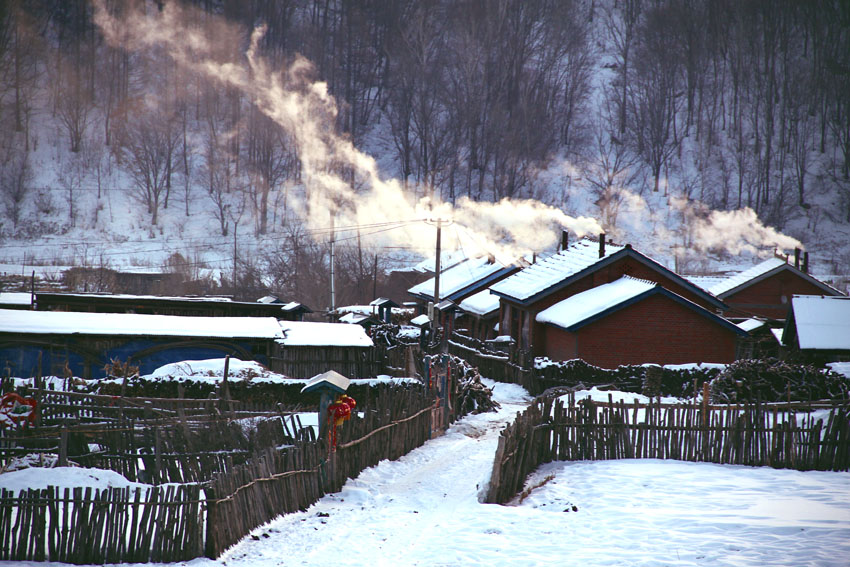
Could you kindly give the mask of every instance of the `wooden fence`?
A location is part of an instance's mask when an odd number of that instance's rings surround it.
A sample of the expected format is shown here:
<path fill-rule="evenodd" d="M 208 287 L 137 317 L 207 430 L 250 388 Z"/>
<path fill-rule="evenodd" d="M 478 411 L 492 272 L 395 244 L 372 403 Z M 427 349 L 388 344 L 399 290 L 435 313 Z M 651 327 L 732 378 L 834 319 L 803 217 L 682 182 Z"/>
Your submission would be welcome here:
<path fill-rule="evenodd" d="M 434 399 L 427 390 L 419 388 L 380 389 L 375 400 L 359 400 L 366 408 L 339 428 L 336 448 L 332 447 L 323 439 L 316 443 L 301 443 L 282 453 L 267 452 L 262 458 L 215 477 L 207 489 L 208 514 L 206 536 L 206 556 L 214 558 L 240 540 L 252 530 L 281 514 L 305 509 L 325 494 L 340 490 L 347 478 L 354 478 L 363 470 L 385 459 L 396 459 L 430 439 Z"/>
<path fill-rule="evenodd" d="M 544 462 L 556 461 L 644 458 L 671 459 L 781 468 L 845 471 L 850 469 L 850 405 L 827 402 L 717 406 L 698 404 L 651 404 L 600 403 L 587 400 L 577 403 L 571 397 L 566 405 L 561 398 L 544 397 L 537 400 L 502 432 L 495 457 L 487 501 L 494 503 L 506 503 L 522 489 L 528 475 Z M 809 409 L 830 408 L 826 420 L 816 419 Z"/>
<path fill-rule="evenodd" d="M 151 469 L 159 472 L 156 482 L 198 480 L 190 483 L 145 489 L 65 490 L 62 495 L 57 488 L 26 491 L 17 495 L 7 491 L 0 492 L 0 559 L 23 561 L 60 561 L 69 563 L 156 562 L 181 561 L 204 555 L 215 558 L 254 529 L 278 515 L 304 509 L 327 493 L 339 490 L 347 479 L 385 459 L 395 459 L 424 443 L 431 436 L 435 411 L 435 393 L 419 386 L 374 387 L 364 399 L 358 400 L 357 414 L 340 426 L 335 449 L 324 439 L 316 440 L 312 428 L 302 428 L 294 416 L 260 425 L 257 435 L 265 438 L 237 453 L 232 447 L 221 456 L 199 452 L 170 453 L 185 433 L 179 420 L 171 430 L 146 428 L 147 445 L 162 448 L 140 457 L 138 445 L 126 447 L 130 454 L 93 457 L 88 466 L 124 470 L 129 477 L 139 477 L 138 461 L 148 459 Z M 135 442 L 139 426 L 114 424 L 112 434 L 124 440 L 114 444 Z M 202 465 L 203 456 L 217 459 L 214 464 Z M 229 428 L 226 418 L 219 423 Z"/>
<path fill-rule="evenodd" d="M 23 561 L 54 561 L 77 564 L 130 562 L 154 562 L 188 560 L 202 554 L 202 526 L 203 518 L 199 485 L 171 485 L 166 488 L 152 487 L 148 489 L 112 488 L 100 490 L 89 488 L 28 490 L 17 494 L 0 488 L 0 560 Z"/>

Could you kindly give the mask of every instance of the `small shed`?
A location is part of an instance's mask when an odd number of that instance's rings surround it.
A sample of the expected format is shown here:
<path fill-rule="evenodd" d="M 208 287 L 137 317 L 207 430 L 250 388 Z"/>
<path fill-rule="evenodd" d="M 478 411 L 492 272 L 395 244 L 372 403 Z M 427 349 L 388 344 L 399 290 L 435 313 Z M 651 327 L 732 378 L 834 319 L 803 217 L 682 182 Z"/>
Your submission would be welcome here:
<path fill-rule="evenodd" d="M 400 308 L 400 305 L 388 298 L 380 297 L 370 302 L 369 305 L 376 309 L 378 317 L 383 323 L 392 323 L 392 308 Z"/>
<path fill-rule="evenodd" d="M 295 378 L 309 378 L 329 370 L 333 370 L 343 375 L 358 378 L 366 378 L 373 377 L 380 373 L 382 366 L 376 355 L 373 342 L 361 326 L 343 323 L 303 322 L 279 321 L 283 336 L 275 341 L 274 348 L 270 363 L 270 370 Z"/>
<path fill-rule="evenodd" d="M 791 306 L 782 337 L 783 343 L 792 352 L 796 353 L 808 362 L 819 364 L 850 361 L 850 297 L 842 296 L 792 296 Z"/>
<path fill-rule="evenodd" d="M 582 359 L 591 364 L 605 368 L 615 368 L 620 365 L 635 364 L 679 364 L 697 362 L 730 363 L 735 360 L 737 339 L 748 335 L 745 331 L 723 318 L 651 281 L 624 276 L 614 282 L 598 286 L 570 297 L 540 312 L 535 320 L 544 326 L 544 355 L 553 360 Z"/>

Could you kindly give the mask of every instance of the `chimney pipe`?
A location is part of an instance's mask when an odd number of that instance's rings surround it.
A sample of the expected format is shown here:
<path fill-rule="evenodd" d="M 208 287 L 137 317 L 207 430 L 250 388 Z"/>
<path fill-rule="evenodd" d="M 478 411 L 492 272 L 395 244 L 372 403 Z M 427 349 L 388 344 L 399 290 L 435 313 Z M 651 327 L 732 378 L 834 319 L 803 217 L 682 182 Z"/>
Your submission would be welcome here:
<path fill-rule="evenodd" d="M 805 251 L 803 255 L 803 259 L 802 270 L 805 274 L 809 272 L 809 252 Z"/>
<path fill-rule="evenodd" d="M 795 248 L 794 253 L 794 267 L 798 269 L 800 268 L 800 257 L 801 251 L 799 248 Z"/>
<path fill-rule="evenodd" d="M 561 241 L 561 249 L 562 251 L 567 249 L 568 247 L 568 231 L 566 230 L 562 230 Z"/>
<path fill-rule="evenodd" d="M 605 255 L 606 236 L 604 232 L 599 235 L 599 258 L 603 258 Z"/>

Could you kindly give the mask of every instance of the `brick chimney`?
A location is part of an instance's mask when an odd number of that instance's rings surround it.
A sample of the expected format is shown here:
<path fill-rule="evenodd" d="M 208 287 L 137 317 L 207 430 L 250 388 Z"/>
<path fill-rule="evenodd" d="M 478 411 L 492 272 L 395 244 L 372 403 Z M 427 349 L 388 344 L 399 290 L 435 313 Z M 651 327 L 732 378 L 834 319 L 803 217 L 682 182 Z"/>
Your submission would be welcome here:
<path fill-rule="evenodd" d="M 606 236 L 604 232 L 599 235 L 599 258 L 603 258 L 605 255 Z"/>
<path fill-rule="evenodd" d="M 801 251 L 799 248 L 795 248 L 794 253 L 794 266 L 796 269 L 800 269 L 800 259 Z"/>
<path fill-rule="evenodd" d="M 566 250 L 569 244 L 568 233 L 566 229 L 562 230 L 561 241 L 561 250 Z"/>
<path fill-rule="evenodd" d="M 802 270 L 805 274 L 809 272 L 809 252 L 805 251 L 803 255 Z"/>

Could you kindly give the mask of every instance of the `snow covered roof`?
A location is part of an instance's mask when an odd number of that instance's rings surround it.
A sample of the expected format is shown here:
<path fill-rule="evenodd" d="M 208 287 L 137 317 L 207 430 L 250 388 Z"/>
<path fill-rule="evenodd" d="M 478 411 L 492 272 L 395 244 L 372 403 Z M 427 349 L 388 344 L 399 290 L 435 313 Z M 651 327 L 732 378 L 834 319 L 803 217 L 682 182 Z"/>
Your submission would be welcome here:
<path fill-rule="evenodd" d="M 722 299 L 727 297 L 737 292 L 777 273 L 784 270 L 792 271 L 799 276 L 820 288 L 829 295 L 839 295 L 841 292 L 821 281 L 787 263 L 785 259 L 774 257 L 762 262 L 748 269 L 724 279 L 706 288 L 709 292 Z"/>
<path fill-rule="evenodd" d="M 625 302 L 636 298 L 658 286 L 655 282 L 625 276 L 614 282 L 595 287 L 561 301 L 537 314 L 536 320 L 541 323 L 549 323 L 563 328 L 568 329 Z"/>
<path fill-rule="evenodd" d="M 600 259 L 598 241 L 585 238 L 563 250 L 520 271 L 491 286 L 491 291 L 500 296 L 527 305 L 568 285 L 575 281 L 624 257 L 628 257 L 640 263 L 668 279 L 677 283 L 718 308 L 726 308 L 724 303 L 703 289 L 649 257 L 635 250 L 628 244 L 622 246 L 609 243 L 605 246 L 604 254 Z"/>
<path fill-rule="evenodd" d="M 562 282 L 568 278 L 592 266 L 600 261 L 624 249 L 622 246 L 607 244 L 603 258 L 599 258 L 599 244 L 595 241 L 585 238 L 574 243 L 564 250 L 537 262 L 491 286 L 491 290 L 499 295 L 522 301 L 529 299 L 542 292 Z"/>
<path fill-rule="evenodd" d="M 169 296 L 147 295 L 119 294 L 89 293 L 67 293 L 37 292 L 36 296 L 64 297 L 87 298 L 130 300 L 142 300 L 181 301 L 204 302 L 233 302 L 232 297 L 220 296 Z"/>
<path fill-rule="evenodd" d="M 500 304 L 499 297 L 491 293 L 489 289 L 485 289 L 463 300 L 459 305 L 464 311 L 470 313 L 481 316 L 485 316 L 499 310 Z"/>
<path fill-rule="evenodd" d="M 462 250 L 443 250 L 440 255 L 440 259 L 441 271 L 452 267 L 469 259 Z M 430 257 L 413 266 L 413 271 L 421 273 L 435 272 L 435 261 L 436 257 Z"/>
<path fill-rule="evenodd" d="M 0 304 L 13 305 L 31 305 L 32 301 L 32 294 L 29 292 L 2 292 L 0 295 Z"/>
<path fill-rule="evenodd" d="M 765 322 L 761 320 L 753 318 L 751 318 L 736 324 L 737 326 L 746 331 L 750 332 L 761 327 L 765 325 Z"/>
<path fill-rule="evenodd" d="M 440 273 L 439 294 L 441 299 L 447 298 L 453 299 L 453 295 L 458 294 L 477 284 L 484 285 L 510 267 L 494 259 L 486 256 L 480 258 L 470 259 Z M 426 298 L 433 298 L 434 293 L 435 277 L 430 279 L 407 290 L 410 294 Z"/>
<path fill-rule="evenodd" d="M 275 317 L 213 317 L 131 314 L 72 312 L 0 310 L 0 332 L 11 333 L 109 335 L 120 335 L 247 338 L 282 338 L 283 334 Z"/>
<path fill-rule="evenodd" d="M 536 320 L 541 323 L 551 324 L 569 331 L 574 331 L 617 310 L 632 304 L 654 294 L 661 294 L 741 335 L 747 335 L 746 331 L 702 307 L 666 289 L 657 283 L 628 276 L 624 276 L 616 281 L 598 286 L 569 297 L 553 305 L 537 314 Z"/>
<path fill-rule="evenodd" d="M 258 304 L 259 303 L 264 303 L 268 304 L 277 303 L 282 303 L 282 301 L 277 297 L 273 295 L 267 295 L 257 299 Z"/>
<path fill-rule="evenodd" d="M 360 325 L 342 323 L 275 321 L 282 331 L 283 335 L 277 342 L 285 346 L 336 346 L 369 347 L 374 346 L 372 341 Z"/>
<path fill-rule="evenodd" d="M 792 319 L 788 325 L 793 324 L 800 349 L 835 350 L 850 350 L 850 297 L 840 296 L 822 296 L 794 295 L 792 299 Z"/>
<path fill-rule="evenodd" d="M 420 327 L 426 325 L 430 323 L 430 319 L 427 314 L 422 314 L 410 320 L 410 324 Z"/>

